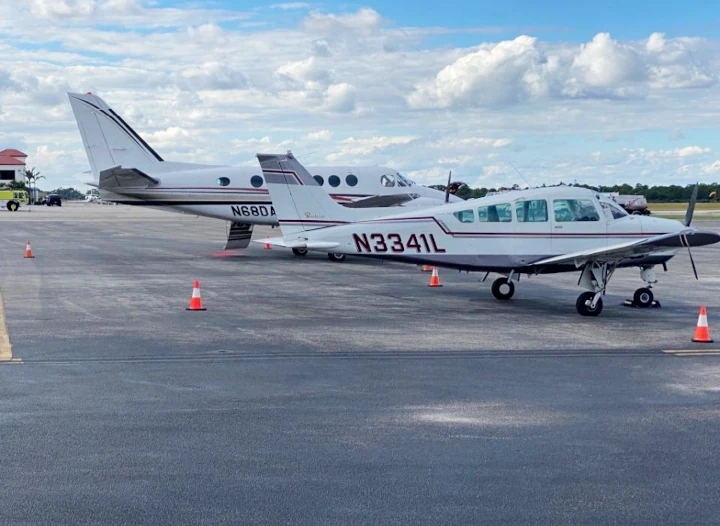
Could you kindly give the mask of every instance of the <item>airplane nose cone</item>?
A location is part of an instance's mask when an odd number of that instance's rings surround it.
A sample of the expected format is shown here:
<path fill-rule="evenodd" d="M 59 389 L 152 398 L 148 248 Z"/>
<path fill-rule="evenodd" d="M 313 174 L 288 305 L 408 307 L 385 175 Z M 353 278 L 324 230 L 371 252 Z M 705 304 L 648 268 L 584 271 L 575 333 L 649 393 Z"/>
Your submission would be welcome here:
<path fill-rule="evenodd" d="M 675 232 L 681 231 L 686 228 L 682 222 L 674 219 L 651 217 L 642 216 L 641 220 L 642 232 L 648 235 Z"/>

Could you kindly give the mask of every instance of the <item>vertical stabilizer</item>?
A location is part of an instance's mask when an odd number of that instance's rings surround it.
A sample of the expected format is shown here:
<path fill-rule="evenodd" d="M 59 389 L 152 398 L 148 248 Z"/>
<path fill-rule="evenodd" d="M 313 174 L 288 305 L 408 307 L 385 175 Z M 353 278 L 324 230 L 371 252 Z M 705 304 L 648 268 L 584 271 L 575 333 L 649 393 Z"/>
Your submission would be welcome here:
<path fill-rule="evenodd" d="M 83 142 L 84 146 L 95 180 L 99 179 L 99 172 L 112 167 L 136 168 L 148 174 L 156 171 L 163 160 L 133 129 L 98 96 L 90 94 L 68 93 L 71 105 Z"/>

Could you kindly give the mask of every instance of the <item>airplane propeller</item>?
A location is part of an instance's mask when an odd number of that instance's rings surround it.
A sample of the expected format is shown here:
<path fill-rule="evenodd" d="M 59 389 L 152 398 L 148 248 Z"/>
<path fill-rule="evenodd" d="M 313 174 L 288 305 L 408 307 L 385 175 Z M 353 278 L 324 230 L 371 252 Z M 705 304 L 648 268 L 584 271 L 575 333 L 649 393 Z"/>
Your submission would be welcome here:
<path fill-rule="evenodd" d="M 445 204 L 449 204 L 450 189 L 452 173 L 452 170 L 449 170 L 448 180 L 445 192 Z"/>
<path fill-rule="evenodd" d="M 691 196 L 686 213 L 684 223 L 685 227 L 690 227 L 694 213 L 698 195 L 699 183 L 696 183 Z M 687 246 L 688 252 L 689 257 L 695 278 L 698 280 L 698 275 L 695 263 L 692 254 L 689 241 L 688 242 L 687 236 L 683 236 L 683 240 Z"/>

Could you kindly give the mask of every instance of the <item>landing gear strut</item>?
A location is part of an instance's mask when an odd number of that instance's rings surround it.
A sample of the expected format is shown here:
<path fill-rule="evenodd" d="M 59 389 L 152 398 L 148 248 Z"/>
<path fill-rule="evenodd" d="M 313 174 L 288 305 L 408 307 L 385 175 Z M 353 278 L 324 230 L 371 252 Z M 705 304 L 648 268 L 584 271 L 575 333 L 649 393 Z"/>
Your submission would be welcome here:
<path fill-rule="evenodd" d="M 499 300 L 508 300 L 512 298 L 515 291 L 515 287 L 512 281 L 504 277 L 502 277 L 495 280 L 492 285 L 491 290 L 494 297 Z"/>

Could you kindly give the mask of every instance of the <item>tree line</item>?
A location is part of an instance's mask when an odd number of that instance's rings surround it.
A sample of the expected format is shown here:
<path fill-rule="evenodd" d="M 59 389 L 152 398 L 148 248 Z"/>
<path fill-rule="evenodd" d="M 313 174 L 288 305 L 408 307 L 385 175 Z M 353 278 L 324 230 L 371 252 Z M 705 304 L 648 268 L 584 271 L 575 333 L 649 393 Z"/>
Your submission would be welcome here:
<path fill-rule="evenodd" d="M 637 185 L 624 184 L 593 186 L 573 183 L 565 186 L 573 186 L 586 188 L 605 193 L 617 193 L 623 195 L 643 195 L 650 202 L 683 202 L 689 200 L 695 185 L 691 184 L 683 186 L 679 185 L 655 185 L 651 186 L 638 183 Z M 460 185 L 455 195 L 464 199 L 480 198 L 491 192 L 520 188 L 517 184 L 510 188 L 471 188 L 460 181 L 452 185 Z M 719 184 L 715 182 L 711 183 L 699 183 L 698 201 L 716 201 Z M 445 191 L 445 185 L 431 185 L 430 187 L 438 190 Z M 551 186 L 563 186 L 563 183 Z M 542 187 L 547 187 L 543 183 Z"/>

